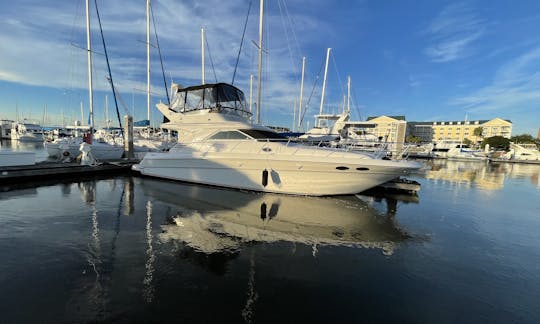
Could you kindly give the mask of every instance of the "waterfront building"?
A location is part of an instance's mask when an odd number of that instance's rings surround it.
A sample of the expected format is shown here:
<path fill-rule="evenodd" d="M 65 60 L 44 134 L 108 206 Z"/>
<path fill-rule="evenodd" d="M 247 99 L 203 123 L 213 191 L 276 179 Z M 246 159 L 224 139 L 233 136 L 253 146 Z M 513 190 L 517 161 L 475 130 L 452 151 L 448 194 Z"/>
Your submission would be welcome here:
<path fill-rule="evenodd" d="M 402 144 L 405 142 L 406 131 L 407 127 L 407 123 L 404 116 L 386 116 L 384 115 L 376 117 L 368 117 L 367 121 L 368 123 L 376 126 L 368 130 L 370 133 L 376 136 L 380 139 L 384 141 L 393 143 Z"/>
<path fill-rule="evenodd" d="M 501 136 L 510 139 L 512 131 L 512 123 L 510 120 L 506 120 L 499 118 L 494 118 L 481 125 L 483 129 L 482 136 L 483 138 L 487 138 L 495 136 Z"/>
<path fill-rule="evenodd" d="M 456 121 L 417 122 L 409 122 L 407 129 L 407 136 L 412 135 L 420 138 L 425 142 L 450 141 L 463 141 L 467 139 L 474 142 L 478 142 L 485 138 L 496 136 L 501 136 L 506 138 L 510 138 L 512 133 L 512 121 L 499 118 L 495 118 L 490 120 Z M 475 136 L 475 128 L 482 128 L 482 136 Z"/>

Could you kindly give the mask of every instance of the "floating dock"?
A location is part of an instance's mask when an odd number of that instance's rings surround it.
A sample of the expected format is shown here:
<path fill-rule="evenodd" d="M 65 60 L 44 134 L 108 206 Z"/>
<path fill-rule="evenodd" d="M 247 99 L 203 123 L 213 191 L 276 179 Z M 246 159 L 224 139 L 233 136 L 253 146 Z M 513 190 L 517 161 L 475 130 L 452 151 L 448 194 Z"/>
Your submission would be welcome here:
<path fill-rule="evenodd" d="M 382 184 L 372 189 L 380 190 L 397 193 L 416 194 L 420 190 L 421 186 L 417 181 L 406 179 L 400 177 Z"/>
<path fill-rule="evenodd" d="M 28 181 L 33 181 L 37 179 L 59 179 L 78 176 L 87 175 L 118 174 L 127 173 L 131 172 L 131 166 L 139 161 L 133 160 L 122 159 L 118 160 L 104 161 L 96 165 L 81 165 L 75 162 L 64 163 L 52 162 L 42 162 L 31 165 L 13 166 L 8 166 L 0 167 L 0 181 L 2 184 Z"/>
<path fill-rule="evenodd" d="M 535 164 L 540 165 L 540 160 L 521 160 L 503 159 L 489 159 L 489 162 L 492 163 L 504 163 L 523 164 Z"/>

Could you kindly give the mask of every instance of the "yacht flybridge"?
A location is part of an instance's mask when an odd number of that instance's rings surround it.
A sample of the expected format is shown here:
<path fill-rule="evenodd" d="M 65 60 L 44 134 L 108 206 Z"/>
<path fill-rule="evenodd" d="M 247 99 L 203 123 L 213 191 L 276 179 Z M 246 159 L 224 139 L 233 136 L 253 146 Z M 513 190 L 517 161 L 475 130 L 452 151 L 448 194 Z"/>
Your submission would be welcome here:
<path fill-rule="evenodd" d="M 173 99 L 170 106 L 161 103 L 156 106 L 169 121 L 161 127 L 178 132 L 178 143 L 167 152 L 146 154 L 142 161 L 132 167 L 144 175 L 216 186 L 256 191 L 315 196 L 353 194 L 363 191 L 418 169 L 422 166 L 418 162 L 385 160 L 377 158 L 368 153 L 348 151 L 341 149 L 307 146 L 292 142 L 269 128 L 250 122 L 251 113 L 247 110 L 243 92 L 234 86 L 223 83 L 219 83 L 183 88 L 173 85 Z"/>

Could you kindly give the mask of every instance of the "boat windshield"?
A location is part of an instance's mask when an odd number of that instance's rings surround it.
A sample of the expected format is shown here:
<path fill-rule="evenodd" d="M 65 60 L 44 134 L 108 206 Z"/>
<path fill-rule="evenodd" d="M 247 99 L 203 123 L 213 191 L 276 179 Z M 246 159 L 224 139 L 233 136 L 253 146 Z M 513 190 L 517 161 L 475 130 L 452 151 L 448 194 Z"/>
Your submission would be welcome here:
<path fill-rule="evenodd" d="M 244 95 L 242 91 L 231 85 L 223 83 L 209 84 L 179 89 L 174 95 L 171 104 L 171 109 L 177 112 L 187 112 L 197 110 L 203 110 L 207 109 L 221 111 L 219 112 L 232 111 L 248 117 L 252 114 L 247 109 Z"/>
<path fill-rule="evenodd" d="M 260 130 L 254 129 L 240 129 L 241 132 L 244 133 L 257 140 L 270 140 L 274 141 L 279 140 L 287 140 L 289 139 L 285 136 L 281 134 L 271 131 Z"/>

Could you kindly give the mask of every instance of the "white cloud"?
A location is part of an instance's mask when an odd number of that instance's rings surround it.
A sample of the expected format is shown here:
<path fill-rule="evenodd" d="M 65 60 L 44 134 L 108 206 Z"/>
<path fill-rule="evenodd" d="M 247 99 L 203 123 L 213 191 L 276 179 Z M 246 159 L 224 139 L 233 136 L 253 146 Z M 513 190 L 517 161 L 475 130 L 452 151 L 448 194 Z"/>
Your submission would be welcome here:
<path fill-rule="evenodd" d="M 534 125 L 538 123 L 538 102 L 540 102 L 540 47 L 536 47 L 501 66 L 496 72 L 490 84 L 475 91 L 467 95 L 453 99 L 450 104 L 462 106 L 469 112 L 479 115 L 484 115 L 513 116 L 512 119 L 518 119 L 521 127 L 529 127 L 528 132 L 532 132 Z"/>
<path fill-rule="evenodd" d="M 0 12 L 0 74 L 1 80 L 23 84 L 56 88 L 82 90 L 86 89 L 86 51 L 71 45 L 86 47 L 84 7 L 84 1 L 45 2 L 34 0 L 22 0 L 2 5 Z M 200 83 L 200 27 L 205 27 L 210 51 L 207 50 L 206 69 L 206 79 L 210 82 L 214 81 L 212 62 L 219 82 L 231 82 L 247 10 L 247 2 L 239 0 L 231 1 L 211 0 L 202 2 L 193 0 L 187 1 L 161 0 L 152 3 L 168 81 L 172 79 L 187 86 Z M 145 2 L 105 1 L 98 1 L 114 81 L 120 92 L 127 98 L 136 89 L 144 89 L 146 81 L 145 16 Z M 301 59 L 297 58 L 298 67 L 291 67 L 291 57 L 288 52 L 287 38 L 273 31 L 283 32 L 282 20 L 269 11 L 265 26 L 268 30 L 265 35 L 268 54 L 265 59 L 270 76 L 265 77 L 264 93 L 269 105 L 276 106 L 278 111 L 288 111 L 296 94 L 295 72 L 299 73 Z M 258 4 L 254 1 L 235 83 L 248 92 L 249 74 L 255 72 L 256 53 L 250 40 L 258 40 Z M 314 17 L 299 14 L 291 18 L 300 28 L 302 42 L 320 41 L 321 28 L 327 32 L 332 29 Z M 94 58 L 94 77 L 96 90 L 109 90 L 109 85 L 105 80 L 106 70 L 104 56 L 96 54 Z M 157 50 L 152 47 L 152 88 L 163 89 L 161 70 Z M 95 12 L 92 8 L 92 38 L 94 52 L 103 53 Z M 165 90 L 154 90 L 163 94 Z"/>
<path fill-rule="evenodd" d="M 472 55 L 474 52 L 473 45 L 484 33 L 486 23 L 476 15 L 470 7 L 463 3 L 453 3 L 444 8 L 437 17 L 433 19 L 423 34 L 428 35 L 431 43 L 424 51 L 427 56 L 434 62 L 447 62 L 457 60 Z"/>

